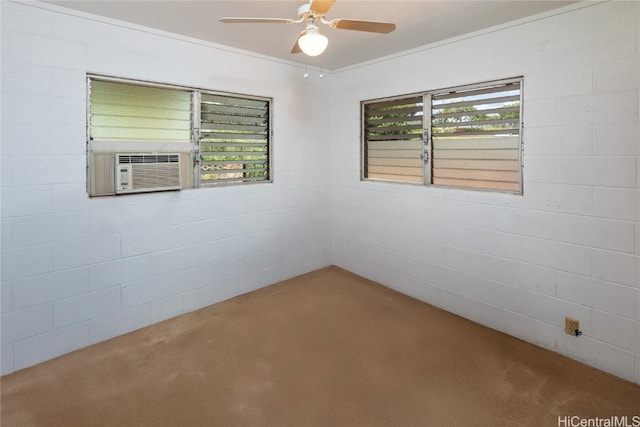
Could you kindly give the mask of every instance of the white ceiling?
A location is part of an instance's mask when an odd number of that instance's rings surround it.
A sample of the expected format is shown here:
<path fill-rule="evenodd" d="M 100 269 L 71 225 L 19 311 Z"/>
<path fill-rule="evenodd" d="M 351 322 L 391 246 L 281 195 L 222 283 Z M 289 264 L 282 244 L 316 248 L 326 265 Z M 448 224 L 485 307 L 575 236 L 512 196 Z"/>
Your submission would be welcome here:
<path fill-rule="evenodd" d="M 227 1 L 155 0 L 45 0 L 49 3 L 93 14 L 129 22 L 265 55 L 303 63 L 307 61 L 311 65 L 333 70 L 396 53 L 572 4 L 577 1 L 531 0 L 492 1 L 486 0 L 425 0 L 421 1 L 379 0 L 338 0 L 327 15 L 327 19 L 340 18 L 392 22 L 396 23 L 397 29 L 388 35 L 334 29 L 323 25 L 319 30 L 329 38 L 329 46 L 323 55 L 312 59 L 302 54 L 292 55 L 290 51 L 300 31 L 304 30 L 304 24 L 223 24 L 217 20 L 223 16 L 297 18 L 297 9 L 306 0 L 243 0 Z"/>

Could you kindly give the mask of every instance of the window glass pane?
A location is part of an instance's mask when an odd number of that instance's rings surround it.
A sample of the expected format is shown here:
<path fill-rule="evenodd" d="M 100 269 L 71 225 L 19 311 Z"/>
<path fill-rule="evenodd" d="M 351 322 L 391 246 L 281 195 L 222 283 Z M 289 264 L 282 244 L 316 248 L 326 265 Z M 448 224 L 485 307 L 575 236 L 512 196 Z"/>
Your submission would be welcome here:
<path fill-rule="evenodd" d="M 473 88 L 462 91 L 454 91 L 433 96 L 431 116 L 432 120 L 433 161 L 433 184 L 473 188 L 477 188 L 520 192 L 520 81 L 503 84 Z"/>
<path fill-rule="evenodd" d="M 90 138 L 95 141 L 128 141 L 191 142 L 191 91 L 172 89 L 98 80 L 92 79 L 90 95 Z"/>
<path fill-rule="evenodd" d="M 363 113 L 365 145 L 364 152 L 364 178 L 398 181 L 402 182 L 423 183 L 423 163 L 421 156 L 423 149 L 423 96 L 415 96 L 407 98 L 365 104 Z"/>
<path fill-rule="evenodd" d="M 269 161 L 269 101 L 203 93 L 201 96 L 200 185 L 254 181 L 266 181 L 270 180 Z"/>

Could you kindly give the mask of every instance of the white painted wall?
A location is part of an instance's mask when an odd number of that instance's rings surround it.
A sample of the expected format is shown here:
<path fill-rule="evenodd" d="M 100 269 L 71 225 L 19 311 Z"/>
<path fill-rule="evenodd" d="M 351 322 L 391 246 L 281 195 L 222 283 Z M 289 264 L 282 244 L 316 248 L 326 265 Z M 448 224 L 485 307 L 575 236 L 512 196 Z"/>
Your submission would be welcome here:
<path fill-rule="evenodd" d="M 639 30 L 640 2 L 632 1 L 582 5 L 543 19 L 504 26 L 333 74 L 333 263 L 467 318 L 579 360 L 640 384 L 640 212 L 639 208 L 640 142 L 638 127 L 640 42 Z M 359 181 L 359 101 L 503 78 L 524 75 L 524 196 L 452 189 Z M 564 317 L 568 315 L 578 318 L 584 335 L 578 339 L 563 333 Z"/>
<path fill-rule="evenodd" d="M 307 128 L 318 128 L 328 117 L 317 101 L 326 91 L 331 79 L 302 79 L 303 70 L 290 64 L 244 54 L 203 43 L 104 20 L 100 22 L 35 3 L 28 5 L 2 1 L 2 302 L 2 373 L 7 373 L 159 321 L 330 264 L 329 154 L 325 140 Z M 85 189 L 86 72 L 104 74 L 270 97 L 274 98 L 274 183 L 163 193 L 89 199 Z"/>
<path fill-rule="evenodd" d="M 170 35 L 59 13 L 60 9 L 1 2 L 2 16 L 2 373 L 8 373 L 67 352 L 230 297 L 332 263 L 479 322 L 640 383 L 640 261 L 638 88 L 639 39 L 638 2 L 617 2 L 593 5 L 529 22 L 519 23 L 326 75 L 325 80 L 303 80 L 296 66 Z M 274 97 L 274 183 L 89 200 L 85 190 L 85 72 L 107 74 Z M 359 181 L 359 104 L 361 100 L 502 78 L 524 74 L 525 166 L 525 196 Z M 579 318 L 584 335 L 575 339 L 561 332 L 565 314 Z M 331 132 L 331 147 L 327 151 L 327 132 Z"/>

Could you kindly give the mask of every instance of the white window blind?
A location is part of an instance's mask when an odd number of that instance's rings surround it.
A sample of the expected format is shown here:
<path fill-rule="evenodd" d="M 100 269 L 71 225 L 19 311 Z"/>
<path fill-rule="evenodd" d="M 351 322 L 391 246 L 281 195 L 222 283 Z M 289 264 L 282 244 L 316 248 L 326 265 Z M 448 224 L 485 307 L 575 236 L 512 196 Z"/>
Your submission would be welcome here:
<path fill-rule="evenodd" d="M 265 99 L 253 99 L 214 94 L 201 93 L 200 181 L 201 185 L 237 182 L 266 181 L 270 180 L 269 162 L 270 142 L 269 101 Z"/>
<path fill-rule="evenodd" d="M 167 142 L 191 142 L 192 115 L 191 110 L 191 91 L 149 86 L 92 79 L 90 83 L 90 138 L 94 141 L 144 141 Z"/>

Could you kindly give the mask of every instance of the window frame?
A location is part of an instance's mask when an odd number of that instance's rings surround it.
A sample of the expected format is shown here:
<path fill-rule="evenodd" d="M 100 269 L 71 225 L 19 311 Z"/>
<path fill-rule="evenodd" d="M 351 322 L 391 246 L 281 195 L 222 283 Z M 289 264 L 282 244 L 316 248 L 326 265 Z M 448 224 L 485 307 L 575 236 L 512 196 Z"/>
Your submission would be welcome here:
<path fill-rule="evenodd" d="M 273 97 L 245 94 L 198 87 L 106 75 L 91 73 L 86 73 L 86 142 L 87 164 L 87 185 L 89 193 L 90 167 L 89 157 L 92 152 L 112 151 L 117 152 L 125 146 L 125 151 L 183 152 L 190 151 L 192 162 L 189 167 L 193 167 L 193 185 L 182 189 L 197 189 L 243 185 L 273 183 L 273 122 L 274 102 Z M 267 106 L 266 153 L 266 169 L 267 177 L 263 180 L 244 180 L 219 182 L 201 183 L 201 131 L 201 93 L 248 100 L 259 100 L 265 102 Z M 146 141 L 138 139 L 125 139 L 117 141 L 93 141 L 91 133 L 91 81 L 100 81 L 181 91 L 186 91 L 190 93 L 191 122 L 189 142 Z M 101 148 L 99 144 L 105 144 Z"/>
<path fill-rule="evenodd" d="M 361 101 L 360 110 L 360 181 L 380 182 L 431 187 L 490 192 L 519 195 L 524 195 L 524 183 L 523 174 L 524 164 L 523 160 L 524 140 L 523 102 L 524 98 L 523 88 L 524 76 L 506 78 L 431 90 L 379 98 Z M 433 97 L 449 94 L 453 92 L 460 92 L 485 89 L 501 85 L 513 84 L 518 83 L 519 96 L 518 125 L 518 156 L 517 160 L 518 170 L 518 190 L 508 190 L 456 185 L 433 184 L 433 155 L 434 151 L 432 115 L 433 105 Z M 405 99 L 409 99 L 422 97 L 422 152 L 420 157 L 423 162 L 422 182 L 413 182 L 394 179 L 375 178 L 369 177 L 368 169 L 370 165 L 368 163 L 369 140 L 367 138 L 367 106 L 376 103 L 399 101 Z"/>

